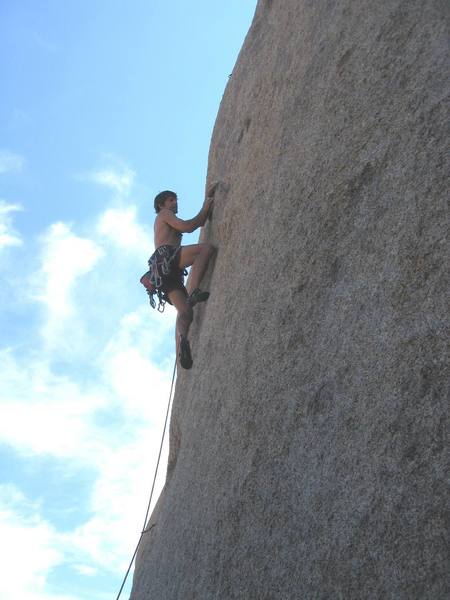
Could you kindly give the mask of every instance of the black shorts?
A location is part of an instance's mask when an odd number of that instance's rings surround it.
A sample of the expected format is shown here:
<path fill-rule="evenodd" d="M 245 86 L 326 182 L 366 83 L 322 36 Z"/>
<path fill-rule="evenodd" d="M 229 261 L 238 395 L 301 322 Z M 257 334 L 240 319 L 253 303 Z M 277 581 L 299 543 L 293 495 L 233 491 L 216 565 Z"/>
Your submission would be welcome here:
<path fill-rule="evenodd" d="M 184 282 L 185 270 L 179 267 L 178 263 L 179 257 L 180 247 L 176 247 L 169 245 L 164 245 L 157 248 L 148 261 L 149 269 L 152 274 L 152 282 L 158 293 L 163 299 L 171 304 L 168 294 L 175 290 L 181 290 L 187 298 L 188 295 Z"/>

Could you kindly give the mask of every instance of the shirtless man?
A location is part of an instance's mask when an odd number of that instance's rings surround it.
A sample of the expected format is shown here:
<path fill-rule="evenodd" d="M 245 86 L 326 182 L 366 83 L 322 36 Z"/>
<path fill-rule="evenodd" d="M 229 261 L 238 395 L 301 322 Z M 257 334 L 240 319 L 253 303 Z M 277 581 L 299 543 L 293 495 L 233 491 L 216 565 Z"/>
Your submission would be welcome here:
<path fill-rule="evenodd" d="M 160 300 L 167 301 L 177 309 L 176 333 L 177 351 L 181 366 L 186 369 L 190 369 L 192 365 L 192 360 L 189 342 L 187 337 L 190 325 L 193 319 L 193 306 L 199 302 L 206 301 L 210 293 L 200 290 L 199 286 L 209 261 L 215 250 L 211 243 L 202 243 L 185 246 L 181 246 L 182 233 L 190 233 L 205 224 L 213 205 L 213 199 L 217 184 L 213 184 L 208 190 L 207 196 L 200 211 L 193 219 L 183 220 L 176 216 L 178 211 L 177 196 L 174 192 L 168 190 L 160 193 L 155 197 L 154 205 L 157 215 L 154 225 L 154 240 L 156 249 L 149 261 L 150 273 L 156 273 L 153 283 Z M 187 290 L 184 284 L 184 268 L 192 265 Z"/>

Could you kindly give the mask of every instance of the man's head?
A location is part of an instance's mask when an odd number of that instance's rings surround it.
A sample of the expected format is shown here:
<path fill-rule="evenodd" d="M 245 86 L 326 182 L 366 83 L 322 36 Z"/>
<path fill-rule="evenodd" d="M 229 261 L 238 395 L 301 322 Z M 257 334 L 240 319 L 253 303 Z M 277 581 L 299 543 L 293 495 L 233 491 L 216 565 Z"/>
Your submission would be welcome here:
<path fill-rule="evenodd" d="M 166 190 L 161 192 L 156 196 L 154 200 L 154 204 L 155 212 L 157 213 L 163 208 L 168 208 L 172 210 L 175 208 L 175 213 L 177 208 L 176 202 L 177 200 L 177 196 L 175 192 L 168 190 Z"/>

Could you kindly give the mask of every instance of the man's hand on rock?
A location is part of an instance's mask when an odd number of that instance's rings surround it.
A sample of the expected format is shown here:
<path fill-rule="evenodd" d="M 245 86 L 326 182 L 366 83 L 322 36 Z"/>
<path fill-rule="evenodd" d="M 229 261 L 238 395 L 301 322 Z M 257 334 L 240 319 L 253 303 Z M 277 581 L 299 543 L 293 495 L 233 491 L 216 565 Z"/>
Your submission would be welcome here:
<path fill-rule="evenodd" d="M 207 198 L 206 196 L 203 206 L 205 210 L 206 208 L 207 216 L 209 216 L 212 210 L 214 201 L 214 198 L 210 196 L 208 196 Z"/>
<path fill-rule="evenodd" d="M 217 181 L 212 184 L 209 187 L 207 191 L 207 196 L 208 198 L 213 197 L 220 182 L 218 181 Z"/>

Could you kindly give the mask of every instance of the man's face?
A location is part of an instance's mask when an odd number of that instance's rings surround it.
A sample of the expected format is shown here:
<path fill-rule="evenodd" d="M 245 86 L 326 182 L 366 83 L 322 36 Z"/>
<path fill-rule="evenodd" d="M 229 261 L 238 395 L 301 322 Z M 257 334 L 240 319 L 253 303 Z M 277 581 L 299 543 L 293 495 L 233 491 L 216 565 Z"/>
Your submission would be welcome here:
<path fill-rule="evenodd" d="M 173 197 L 171 196 L 164 201 L 163 207 L 168 209 L 172 211 L 175 215 L 176 214 L 178 209 L 177 200 L 177 196 Z"/>

